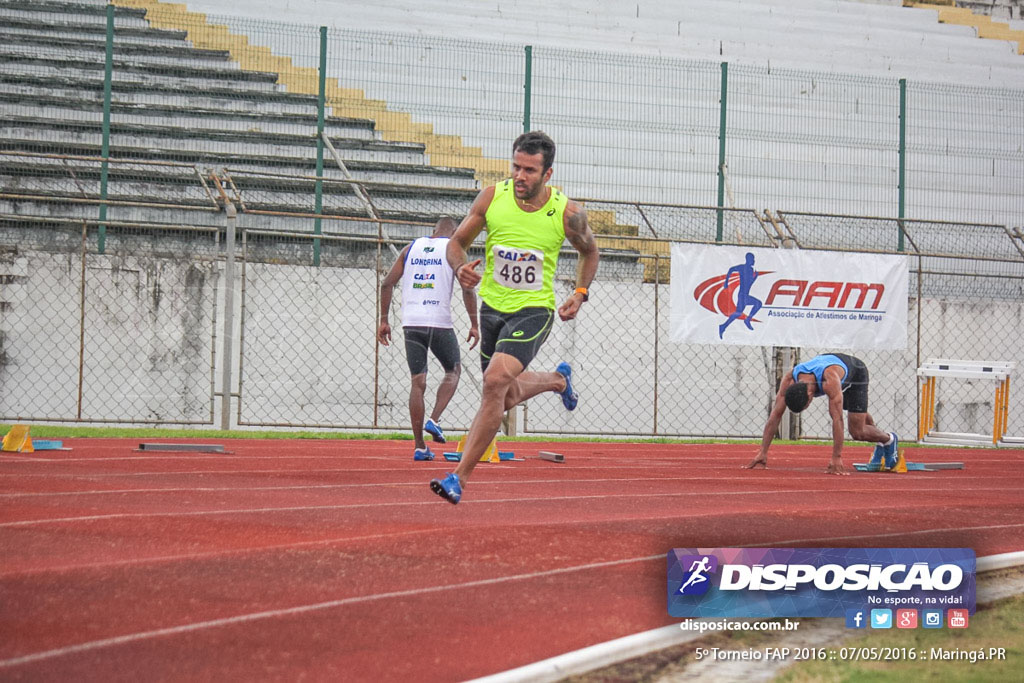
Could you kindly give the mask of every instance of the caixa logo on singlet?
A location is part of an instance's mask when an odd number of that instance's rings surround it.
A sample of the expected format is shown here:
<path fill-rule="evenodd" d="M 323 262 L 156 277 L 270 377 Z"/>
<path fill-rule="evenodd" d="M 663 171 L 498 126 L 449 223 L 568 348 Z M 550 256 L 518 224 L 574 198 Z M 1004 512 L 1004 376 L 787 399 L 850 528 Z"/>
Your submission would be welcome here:
<path fill-rule="evenodd" d="M 502 259 L 515 262 L 521 262 L 538 261 L 538 256 L 534 253 L 526 251 L 517 251 L 509 249 L 503 249 L 499 248 L 497 251 L 497 256 Z"/>

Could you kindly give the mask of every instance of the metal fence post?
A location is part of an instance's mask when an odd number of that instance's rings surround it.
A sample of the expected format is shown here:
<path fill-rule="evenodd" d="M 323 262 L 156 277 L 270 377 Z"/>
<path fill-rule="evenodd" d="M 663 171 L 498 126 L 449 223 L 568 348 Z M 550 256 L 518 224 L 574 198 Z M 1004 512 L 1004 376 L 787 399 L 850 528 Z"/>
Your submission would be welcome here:
<path fill-rule="evenodd" d="M 653 325 L 654 331 L 653 393 L 652 405 L 653 415 L 653 436 L 658 434 L 659 387 L 660 357 L 660 313 L 659 309 L 660 303 L 660 255 L 656 253 L 654 257 L 654 269 L 655 273 L 654 284 L 654 306 Z"/>
<path fill-rule="evenodd" d="M 902 77 L 899 81 L 899 137 L 898 160 L 898 245 L 897 249 L 902 253 L 905 249 L 905 242 L 903 229 L 903 220 L 905 216 L 905 197 L 906 137 L 906 79 Z"/>
<path fill-rule="evenodd" d="M 225 205 L 226 214 L 225 265 L 224 271 L 225 293 L 224 336 L 222 366 L 222 391 L 221 429 L 226 431 L 230 429 L 231 380 L 233 324 L 234 277 L 235 259 L 236 220 L 237 212 L 233 202 L 227 201 Z"/>
<path fill-rule="evenodd" d="M 106 201 L 108 193 L 108 174 L 112 88 L 112 70 L 114 31 L 114 5 L 109 3 L 106 7 L 106 35 L 105 58 L 104 96 L 102 127 L 102 147 L 101 154 L 102 160 L 100 186 L 100 199 L 98 235 L 98 253 L 103 254 L 105 250 L 105 245 L 107 209 Z"/>
<path fill-rule="evenodd" d="M 525 66 L 524 89 L 523 131 L 526 132 L 530 131 L 531 104 L 532 90 L 532 45 L 525 45 Z"/>
<path fill-rule="evenodd" d="M 327 26 L 321 26 L 319 30 L 320 40 L 318 79 L 317 123 L 317 150 L 316 165 L 315 206 L 314 235 L 322 235 L 323 181 L 324 136 L 325 108 L 326 63 L 327 47 Z M 321 241 L 318 236 L 313 242 L 313 266 L 319 266 L 321 258 Z"/>
<path fill-rule="evenodd" d="M 721 62 L 721 69 L 720 122 L 719 137 L 718 181 L 717 202 L 718 209 L 716 217 L 716 242 L 721 242 L 723 238 L 723 230 L 724 216 L 723 209 L 725 197 L 726 129 L 728 66 L 728 62 Z"/>

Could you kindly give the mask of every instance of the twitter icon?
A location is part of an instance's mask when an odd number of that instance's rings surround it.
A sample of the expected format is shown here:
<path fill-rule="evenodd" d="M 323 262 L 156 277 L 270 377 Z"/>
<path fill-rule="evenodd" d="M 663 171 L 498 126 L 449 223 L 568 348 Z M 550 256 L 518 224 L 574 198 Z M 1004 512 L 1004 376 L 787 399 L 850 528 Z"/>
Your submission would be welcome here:
<path fill-rule="evenodd" d="M 889 609 L 872 609 L 870 614 L 871 618 L 871 627 L 878 629 L 888 629 L 892 628 L 892 611 Z"/>

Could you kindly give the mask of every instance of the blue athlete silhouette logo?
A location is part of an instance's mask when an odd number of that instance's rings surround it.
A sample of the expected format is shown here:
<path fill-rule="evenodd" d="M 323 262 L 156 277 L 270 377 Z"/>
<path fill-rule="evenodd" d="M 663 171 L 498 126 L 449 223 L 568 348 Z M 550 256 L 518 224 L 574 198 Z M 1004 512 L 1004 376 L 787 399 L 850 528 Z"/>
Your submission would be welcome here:
<path fill-rule="evenodd" d="M 677 594 L 686 595 L 700 595 L 706 593 L 710 586 L 708 574 L 716 572 L 718 564 L 717 557 L 710 555 L 695 556 L 691 555 L 679 558 L 681 568 L 689 564 L 685 580 L 678 589 Z"/>
<path fill-rule="evenodd" d="M 736 291 L 735 310 L 730 313 L 728 319 L 719 326 L 719 337 L 722 338 L 727 327 L 737 318 L 742 318 L 747 328 L 753 330 L 751 322 L 754 316 L 763 307 L 763 302 L 750 294 L 751 287 L 759 274 L 754 268 L 754 253 L 748 252 L 744 263 L 733 266 L 727 272 L 721 289 L 728 289 L 734 272 L 737 274 L 738 286 L 735 287 Z M 751 307 L 750 312 L 744 313 L 748 306 Z"/>

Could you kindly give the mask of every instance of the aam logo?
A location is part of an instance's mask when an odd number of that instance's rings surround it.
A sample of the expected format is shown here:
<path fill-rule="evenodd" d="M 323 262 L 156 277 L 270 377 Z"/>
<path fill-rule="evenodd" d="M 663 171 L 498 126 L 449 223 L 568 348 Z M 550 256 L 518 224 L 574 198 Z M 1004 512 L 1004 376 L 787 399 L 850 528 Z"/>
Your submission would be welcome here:
<path fill-rule="evenodd" d="M 763 301 L 751 292 L 758 279 L 775 271 L 757 270 L 754 266 L 754 255 L 748 251 L 744 262 L 730 267 L 725 274 L 711 277 L 698 284 L 693 293 L 694 298 L 702 308 L 727 318 L 719 327 L 719 337 L 723 338 L 725 331 L 734 320 L 742 320 L 749 330 L 753 330 L 753 323 L 764 322 L 755 317 L 762 307 L 770 309 L 810 309 L 877 310 L 882 302 L 885 291 L 885 284 L 844 281 L 815 281 L 781 278 L 772 283 Z"/>
<path fill-rule="evenodd" d="M 679 566 L 685 569 L 682 583 L 677 592 L 681 595 L 703 595 L 711 586 L 710 575 L 718 571 L 718 558 L 713 555 L 684 555 L 678 559 Z"/>

